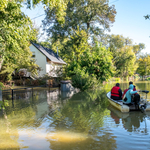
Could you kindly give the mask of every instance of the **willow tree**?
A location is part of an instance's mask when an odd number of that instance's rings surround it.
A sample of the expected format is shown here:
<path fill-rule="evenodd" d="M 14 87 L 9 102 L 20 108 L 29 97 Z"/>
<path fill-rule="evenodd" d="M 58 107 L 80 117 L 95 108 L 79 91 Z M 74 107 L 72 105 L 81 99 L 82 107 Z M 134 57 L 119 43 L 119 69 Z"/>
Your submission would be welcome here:
<path fill-rule="evenodd" d="M 30 40 L 34 40 L 36 37 L 36 30 L 33 29 L 31 20 L 22 12 L 21 11 L 21 4 L 16 0 L 12 0 L 10 1 L 1 1 L 0 10 L 0 68 L 1 72 L 0 73 L 3 74 L 4 79 L 6 75 L 10 77 L 13 71 L 18 68 L 22 66 L 32 66 L 36 67 L 36 66 L 30 59 L 32 54 L 31 53 L 29 48 L 30 42 Z"/>

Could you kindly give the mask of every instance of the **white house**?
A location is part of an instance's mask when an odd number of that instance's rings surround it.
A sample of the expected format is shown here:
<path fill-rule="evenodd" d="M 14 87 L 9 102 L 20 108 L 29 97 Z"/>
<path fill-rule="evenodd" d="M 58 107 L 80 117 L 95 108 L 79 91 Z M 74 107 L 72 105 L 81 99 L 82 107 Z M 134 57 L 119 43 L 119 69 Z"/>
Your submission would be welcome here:
<path fill-rule="evenodd" d="M 41 71 L 39 73 L 39 77 L 41 77 L 46 74 L 47 74 L 53 77 L 57 77 L 56 70 L 57 70 L 63 66 L 64 65 L 66 65 L 66 62 L 65 62 L 55 53 L 50 49 L 47 48 L 35 43 L 31 42 L 31 46 L 29 47 L 33 55 L 32 54 L 32 59 L 33 57 L 36 61 L 36 63 L 41 69 Z"/>

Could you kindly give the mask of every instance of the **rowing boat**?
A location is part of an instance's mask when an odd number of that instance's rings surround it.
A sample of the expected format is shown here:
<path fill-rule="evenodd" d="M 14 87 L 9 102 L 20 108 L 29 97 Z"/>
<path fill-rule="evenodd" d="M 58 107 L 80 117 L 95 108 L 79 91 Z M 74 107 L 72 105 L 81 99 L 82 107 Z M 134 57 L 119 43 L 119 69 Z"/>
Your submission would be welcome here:
<path fill-rule="evenodd" d="M 115 100 L 111 99 L 111 92 L 108 92 L 106 95 L 111 105 L 112 105 L 116 108 L 122 112 L 137 111 L 150 111 L 150 102 L 147 101 L 147 93 L 150 91 L 141 91 L 145 93 L 146 93 L 146 98 L 144 99 L 141 97 L 138 107 L 134 104 L 134 103 L 130 105 L 124 104 L 122 100 Z"/>

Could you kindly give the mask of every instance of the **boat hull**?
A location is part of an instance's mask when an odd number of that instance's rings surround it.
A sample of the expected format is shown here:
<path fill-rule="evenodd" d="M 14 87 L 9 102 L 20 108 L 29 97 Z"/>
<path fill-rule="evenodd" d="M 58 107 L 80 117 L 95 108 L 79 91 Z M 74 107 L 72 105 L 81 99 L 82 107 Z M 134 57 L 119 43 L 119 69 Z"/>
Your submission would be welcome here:
<path fill-rule="evenodd" d="M 134 104 L 129 106 L 125 104 L 123 104 L 122 100 L 116 101 L 118 100 L 114 100 L 110 98 L 111 96 L 111 92 L 108 92 L 107 95 L 107 97 L 111 105 L 112 105 L 116 108 L 122 112 L 137 111 L 150 111 L 150 103 L 145 100 L 147 99 L 141 99 L 140 101 L 139 108 L 137 108 Z M 142 109 L 141 108 L 142 105 L 145 105 L 146 103 L 146 108 L 144 110 Z"/>
<path fill-rule="evenodd" d="M 107 95 L 107 97 L 111 105 L 112 105 L 116 108 L 120 110 L 122 112 L 129 112 L 130 111 L 130 107 L 127 105 L 123 104 L 122 100 L 118 101 L 116 101 L 110 98 L 111 96 L 111 92 L 108 92 Z"/>

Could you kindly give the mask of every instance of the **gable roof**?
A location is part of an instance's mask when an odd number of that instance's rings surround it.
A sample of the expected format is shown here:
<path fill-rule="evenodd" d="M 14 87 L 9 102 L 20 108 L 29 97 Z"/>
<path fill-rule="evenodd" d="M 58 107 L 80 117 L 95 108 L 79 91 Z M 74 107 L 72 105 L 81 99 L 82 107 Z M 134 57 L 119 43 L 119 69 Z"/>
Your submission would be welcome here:
<path fill-rule="evenodd" d="M 41 45 L 31 42 L 32 46 L 33 45 L 42 53 L 53 62 L 63 64 L 68 64 L 62 60 L 59 56 L 50 49 L 47 48 L 42 46 L 43 45 Z"/>

